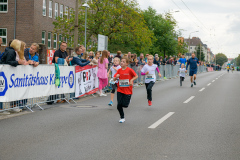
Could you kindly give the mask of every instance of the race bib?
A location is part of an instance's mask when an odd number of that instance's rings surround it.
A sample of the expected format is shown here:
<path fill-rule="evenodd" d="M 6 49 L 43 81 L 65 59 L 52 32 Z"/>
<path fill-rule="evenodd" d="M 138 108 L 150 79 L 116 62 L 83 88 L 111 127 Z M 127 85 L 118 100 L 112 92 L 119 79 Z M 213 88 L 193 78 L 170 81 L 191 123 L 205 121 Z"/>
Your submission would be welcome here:
<path fill-rule="evenodd" d="M 129 83 L 129 79 L 120 79 L 119 82 L 119 86 L 122 87 L 129 87 L 130 86 Z"/>
<path fill-rule="evenodd" d="M 185 73 L 185 71 L 180 71 L 180 73 Z"/>
<path fill-rule="evenodd" d="M 145 75 L 145 78 L 148 80 L 150 80 L 154 79 L 154 74 L 147 74 L 149 75 Z"/>

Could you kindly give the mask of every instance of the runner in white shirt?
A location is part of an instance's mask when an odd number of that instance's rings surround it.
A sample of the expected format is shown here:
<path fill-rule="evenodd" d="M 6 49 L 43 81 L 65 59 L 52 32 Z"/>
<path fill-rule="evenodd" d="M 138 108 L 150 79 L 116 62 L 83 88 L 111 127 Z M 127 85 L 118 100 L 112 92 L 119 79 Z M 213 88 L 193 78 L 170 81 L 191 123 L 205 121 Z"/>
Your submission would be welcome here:
<path fill-rule="evenodd" d="M 152 88 L 155 83 L 156 79 L 155 71 L 157 70 L 159 77 L 161 77 L 161 75 L 157 65 L 153 64 L 153 56 L 151 55 L 149 55 L 147 59 L 147 61 L 148 63 L 143 67 L 141 71 L 141 75 L 145 75 L 145 84 L 147 92 L 148 105 L 151 106 L 152 104 Z"/>
<path fill-rule="evenodd" d="M 108 74 L 108 78 L 111 71 L 112 73 L 112 77 L 113 79 L 114 75 L 118 72 L 116 71 L 122 67 L 118 64 L 120 64 L 120 59 L 117 57 L 115 57 L 113 61 L 113 63 L 114 65 L 109 69 Z M 117 87 L 118 79 L 117 81 L 113 81 L 111 78 L 110 84 L 112 85 L 111 98 L 111 100 L 108 105 L 111 106 L 113 106 L 113 102 L 115 91 Z"/>
<path fill-rule="evenodd" d="M 182 86 L 182 81 L 184 81 L 185 77 L 186 72 L 185 74 L 186 69 L 184 63 L 183 65 L 182 63 L 181 68 L 180 67 L 178 73 L 180 77 L 180 86 Z"/>

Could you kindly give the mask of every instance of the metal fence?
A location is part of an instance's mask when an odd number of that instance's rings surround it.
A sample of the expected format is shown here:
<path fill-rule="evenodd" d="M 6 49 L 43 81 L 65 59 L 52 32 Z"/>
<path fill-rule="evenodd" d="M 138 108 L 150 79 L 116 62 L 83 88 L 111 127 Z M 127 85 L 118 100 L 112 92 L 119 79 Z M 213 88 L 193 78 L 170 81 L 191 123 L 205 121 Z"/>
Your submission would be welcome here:
<path fill-rule="evenodd" d="M 65 94 L 61 94 L 48 96 L 39 97 L 37 98 L 25 99 L 12 102 L 0 102 L 0 112 L 9 111 L 16 111 L 18 112 L 25 108 L 33 112 L 32 108 L 34 107 L 38 107 L 43 110 L 44 109 L 40 106 L 43 105 L 50 104 L 62 101 L 69 103 L 72 102 L 77 103 L 73 100 L 77 97 L 75 97 L 75 93 L 69 93 Z M 162 76 L 160 77 L 159 78 L 158 74 L 156 70 L 156 80 L 159 81 L 178 77 L 178 71 L 180 66 L 178 65 L 162 65 L 158 67 L 160 72 Z M 139 66 L 128 66 L 131 68 L 135 71 L 138 76 L 138 79 L 134 82 L 134 86 L 140 86 L 144 84 L 144 82 L 145 76 L 141 76 L 141 69 L 143 68 L 143 64 Z M 206 72 L 207 71 L 205 66 L 199 66 L 198 69 L 198 73 Z M 103 89 L 106 92 L 110 92 L 111 88 L 111 86 L 109 85 Z M 111 79 L 110 77 L 109 80 Z"/>

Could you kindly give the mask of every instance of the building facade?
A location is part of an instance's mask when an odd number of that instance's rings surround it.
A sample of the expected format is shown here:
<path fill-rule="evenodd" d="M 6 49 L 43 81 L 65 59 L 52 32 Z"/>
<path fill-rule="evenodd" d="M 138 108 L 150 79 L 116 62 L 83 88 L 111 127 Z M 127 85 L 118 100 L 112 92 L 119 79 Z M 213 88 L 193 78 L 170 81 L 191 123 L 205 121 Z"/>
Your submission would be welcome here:
<path fill-rule="evenodd" d="M 48 49 L 58 49 L 58 43 L 61 41 L 69 41 L 64 37 L 57 33 L 53 33 L 54 26 L 53 23 L 56 19 L 56 17 L 63 17 L 64 15 L 68 18 L 70 15 L 70 11 L 75 9 L 75 5 L 76 1 L 74 0 L 17 0 L 15 4 L 15 0 L 2 0 L 2 3 L 0 0 L 0 37 L 2 37 L 4 43 L 1 45 L 7 45 L 8 41 L 15 39 L 23 40 L 29 46 L 34 42 L 46 47 Z"/>

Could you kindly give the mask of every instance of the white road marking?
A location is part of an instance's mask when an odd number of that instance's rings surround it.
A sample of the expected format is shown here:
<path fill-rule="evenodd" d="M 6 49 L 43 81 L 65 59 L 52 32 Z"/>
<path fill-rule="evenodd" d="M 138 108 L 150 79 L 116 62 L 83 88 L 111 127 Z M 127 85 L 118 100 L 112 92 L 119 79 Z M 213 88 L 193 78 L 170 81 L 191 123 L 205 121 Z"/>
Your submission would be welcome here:
<path fill-rule="evenodd" d="M 201 92 L 206 89 L 204 88 L 200 89 L 202 90 L 198 90 Z"/>
<path fill-rule="evenodd" d="M 215 82 L 215 80 L 211 81 L 214 82 Z"/>
<path fill-rule="evenodd" d="M 156 122 L 147 128 L 154 129 L 157 127 L 170 117 L 176 112 L 170 112 Z"/>
<path fill-rule="evenodd" d="M 210 86 L 212 84 L 210 83 L 206 86 Z"/>
<path fill-rule="evenodd" d="M 194 98 L 196 97 L 194 96 L 192 96 L 184 102 L 182 103 L 188 103 L 189 102 Z"/>

